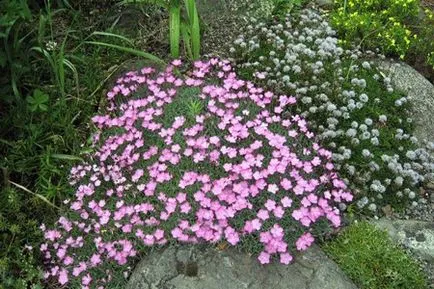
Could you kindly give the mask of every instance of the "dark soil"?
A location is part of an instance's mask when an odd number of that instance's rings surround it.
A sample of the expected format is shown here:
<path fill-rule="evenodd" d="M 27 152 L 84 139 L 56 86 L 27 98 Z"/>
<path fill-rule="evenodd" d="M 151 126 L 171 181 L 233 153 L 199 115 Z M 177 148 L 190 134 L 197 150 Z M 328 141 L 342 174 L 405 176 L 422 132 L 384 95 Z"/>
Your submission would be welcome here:
<path fill-rule="evenodd" d="M 405 62 L 409 65 L 411 66 L 432 83 L 434 84 L 434 70 L 431 66 L 426 64 L 426 60 L 425 55 L 411 55 L 408 57 L 406 57 Z"/>

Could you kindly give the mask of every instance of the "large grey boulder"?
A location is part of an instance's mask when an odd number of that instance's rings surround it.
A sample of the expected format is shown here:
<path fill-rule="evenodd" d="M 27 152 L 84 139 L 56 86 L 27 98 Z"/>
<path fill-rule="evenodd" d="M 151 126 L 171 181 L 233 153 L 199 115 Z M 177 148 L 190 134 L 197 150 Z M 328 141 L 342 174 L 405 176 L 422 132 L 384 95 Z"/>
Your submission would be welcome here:
<path fill-rule="evenodd" d="M 232 249 L 222 251 L 210 247 L 186 246 L 172 247 L 159 251 L 155 251 L 142 260 L 135 269 L 130 278 L 127 289 L 237 289 L 245 288 L 256 289 L 351 289 L 357 288 L 343 273 L 334 262 L 329 259 L 316 245 L 312 247 L 295 258 L 295 262 L 289 265 L 284 265 L 276 263 L 265 265 L 260 265 L 256 258 Z"/>
<path fill-rule="evenodd" d="M 394 220 L 386 218 L 383 218 L 372 222 L 376 227 L 387 232 L 392 240 L 396 243 L 401 245 L 409 249 L 421 259 L 431 262 L 434 262 L 434 223 L 414 220 Z"/>
<path fill-rule="evenodd" d="M 387 60 L 378 61 L 380 69 L 384 71 L 390 78 L 393 86 L 398 90 L 406 94 L 410 99 L 413 106 L 412 113 L 412 117 L 415 122 L 415 136 L 421 141 L 425 139 L 429 141 L 434 141 L 434 85 L 431 83 L 423 76 L 410 66 L 404 63 Z"/>
<path fill-rule="evenodd" d="M 428 284 L 430 284 L 428 288 L 434 289 L 434 223 L 430 222 L 413 220 L 402 220 L 396 219 L 382 218 L 371 222 L 378 228 L 386 231 L 392 240 L 397 244 L 402 246 L 412 253 L 412 255 L 420 262 L 418 262 L 423 268 L 428 278 Z"/>

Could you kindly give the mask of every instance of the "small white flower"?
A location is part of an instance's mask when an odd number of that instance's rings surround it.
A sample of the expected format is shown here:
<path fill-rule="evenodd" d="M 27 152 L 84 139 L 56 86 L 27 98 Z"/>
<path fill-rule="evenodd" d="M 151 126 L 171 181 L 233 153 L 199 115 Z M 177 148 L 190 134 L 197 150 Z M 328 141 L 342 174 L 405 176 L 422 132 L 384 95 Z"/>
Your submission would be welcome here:
<path fill-rule="evenodd" d="M 365 124 L 369 126 L 371 126 L 373 123 L 372 119 L 368 118 L 365 119 Z"/>
<path fill-rule="evenodd" d="M 377 210 L 377 208 L 376 204 L 372 203 L 368 206 L 368 208 L 369 210 L 373 211 L 373 212 Z"/>
<path fill-rule="evenodd" d="M 371 152 L 369 150 L 365 149 L 362 150 L 362 155 L 366 158 L 372 157 L 371 156 Z"/>

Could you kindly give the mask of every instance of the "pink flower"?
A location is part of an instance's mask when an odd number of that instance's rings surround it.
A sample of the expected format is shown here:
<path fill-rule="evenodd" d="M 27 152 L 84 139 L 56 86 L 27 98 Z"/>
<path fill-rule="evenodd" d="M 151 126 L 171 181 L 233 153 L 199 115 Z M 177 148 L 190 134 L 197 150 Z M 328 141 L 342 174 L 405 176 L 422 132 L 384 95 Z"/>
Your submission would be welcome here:
<path fill-rule="evenodd" d="M 288 190 L 292 188 L 292 184 L 291 181 L 286 178 L 283 178 L 280 183 L 282 187 L 286 190 Z"/>
<path fill-rule="evenodd" d="M 88 272 L 88 274 L 82 277 L 82 285 L 86 286 L 89 285 L 92 280 L 92 278 L 90 274 Z"/>
<path fill-rule="evenodd" d="M 284 208 L 288 208 L 291 207 L 292 203 L 292 200 L 288 197 L 286 196 L 282 198 L 281 201 L 282 205 Z"/>
<path fill-rule="evenodd" d="M 68 277 L 68 273 L 66 269 L 62 269 L 59 273 L 59 277 L 58 280 L 61 285 L 65 285 L 69 281 Z"/>
<path fill-rule="evenodd" d="M 273 200 L 269 199 L 264 203 L 266 204 L 264 204 L 268 211 L 270 211 L 274 210 L 276 206 L 276 202 Z"/>
<path fill-rule="evenodd" d="M 287 265 L 292 261 L 293 257 L 288 253 L 281 253 L 280 256 L 280 262 L 283 264 Z"/>
<path fill-rule="evenodd" d="M 270 263 L 270 255 L 264 251 L 259 254 L 258 259 L 259 260 L 261 264 L 266 264 Z"/>
<path fill-rule="evenodd" d="M 92 265 L 92 266 L 96 266 L 101 263 L 101 258 L 99 254 L 93 254 L 91 258 L 90 257 L 90 261 Z"/>
<path fill-rule="evenodd" d="M 300 251 L 306 250 L 312 244 L 314 240 L 313 236 L 309 233 L 304 233 L 296 242 L 296 248 Z"/>
<path fill-rule="evenodd" d="M 274 216 L 279 219 L 282 218 L 285 212 L 283 208 L 284 207 L 278 206 L 276 206 L 276 207 L 273 211 Z"/>
<path fill-rule="evenodd" d="M 268 191 L 272 193 L 272 194 L 276 194 L 277 193 L 279 189 L 277 185 L 275 184 L 269 184 L 268 187 Z"/>
<path fill-rule="evenodd" d="M 257 214 L 257 217 L 260 219 L 265 221 L 266 220 L 269 218 L 269 214 L 267 210 L 261 209 L 260 209 Z"/>
<path fill-rule="evenodd" d="M 180 59 L 176 59 L 172 61 L 172 65 L 176 66 L 180 66 L 182 63 Z"/>
<path fill-rule="evenodd" d="M 262 225 L 262 224 L 259 219 L 253 219 L 252 222 L 252 226 L 254 230 L 260 230 Z"/>

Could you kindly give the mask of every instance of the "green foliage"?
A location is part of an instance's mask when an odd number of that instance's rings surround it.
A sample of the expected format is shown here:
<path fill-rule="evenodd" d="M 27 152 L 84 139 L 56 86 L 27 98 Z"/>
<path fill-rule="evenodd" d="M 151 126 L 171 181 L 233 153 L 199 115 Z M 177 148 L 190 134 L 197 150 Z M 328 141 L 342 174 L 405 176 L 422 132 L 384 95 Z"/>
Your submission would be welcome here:
<path fill-rule="evenodd" d="M 332 23 L 338 31 L 345 44 L 349 44 L 355 41 L 363 41 L 365 47 L 373 48 L 377 47 L 386 53 L 398 55 L 403 59 L 409 48 L 413 37 L 408 25 L 409 22 L 414 20 L 418 12 L 419 0 L 390 0 L 386 1 L 372 0 L 367 2 L 358 0 L 340 0 L 335 2 L 337 9 L 331 14 Z"/>
<path fill-rule="evenodd" d="M 426 278 L 417 264 L 400 248 L 394 245 L 388 237 L 387 233 L 377 229 L 372 225 L 366 222 L 362 222 L 350 226 L 333 241 L 327 243 L 322 247 L 328 255 L 332 257 L 340 266 L 345 273 L 362 289 L 367 288 L 383 289 L 408 288 L 418 289 L 427 288 Z"/>
<path fill-rule="evenodd" d="M 42 236 L 38 226 L 39 219 L 34 216 L 34 212 L 26 210 L 28 206 L 38 210 L 41 215 L 45 213 L 51 214 L 44 205 L 28 198 L 24 192 L 9 187 L 2 190 L 0 197 L 0 204 L 1 208 L 0 213 L 0 288 L 4 289 L 13 288 L 43 288 L 40 282 L 42 275 L 42 269 L 37 264 L 39 257 L 37 251 L 39 240 Z M 28 247 L 23 247 L 24 243 Z"/>
<path fill-rule="evenodd" d="M 199 59 L 200 55 L 200 29 L 199 18 L 195 0 L 185 0 L 184 2 L 187 13 L 187 23 L 185 31 L 181 34 L 186 35 L 187 33 L 189 41 L 185 41 L 185 45 L 189 46 L 188 51 L 190 51 L 189 56 L 191 59 L 195 60 Z"/>
<path fill-rule="evenodd" d="M 29 108 L 31 112 L 35 112 L 39 110 L 42 111 L 47 111 L 47 103 L 49 99 L 49 96 L 40 90 L 39 89 L 35 89 L 33 93 L 33 96 L 28 96 L 27 98 L 27 102 L 29 106 Z"/>
<path fill-rule="evenodd" d="M 44 288 L 40 283 L 41 273 L 41 260 L 37 248 L 42 238 L 39 228 L 40 223 L 52 223 L 56 217 L 60 202 L 69 196 L 70 190 L 68 183 L 69 166 L 82 159 L 81 155 L 90 151 L 81 145 L 86 142 L 89 132 L 89 119 L 98 109 L 102 87 L 126 59 L 132 55 L 161 62 L 162 60 L 137 48 L 133 41 L 115 32 L 113 23 L 106 23 L 104 19 L 97 22 L 79 11 L 51 8 L 50 2 L 60 8 L 69 6 L 67 0 L 45 1 L 46 5 L 24 0 L 0 0 L 0 149 L 1 153 L 0 165 L 0 288 Z"/>
<path fill-rule="evenodd" d="M 426 56 L 427 63 L 430 63 L 430 54 L 433 50 L 433 44 L 432 37 L 434 29 L 432 23 L 429 23 L 429 11 L 427 12 L 428 16 L 421 23 L 418 19 L 420 10 L 420 0 L 371 0 L 367 1 L 359 0 L 335 0 L 335 8 L 331 14 L 331 21 L 345 45 L 358 44 L 367 49 L 374 49 L 379 48 L 383 53 L 394 56 L 399 56 L 402 60 L 410 53 L 421 53 Z"/>
<path fill-rule="evenodd" d="M 419 26 L 416 28 L 418 32 L 416 40 L 414 41 L 411 49 L 411 53 L 418 55 L 426 55 L 426 64 L 434 69 L 434 11 L 428 9 L 424 9 L 424 17 Z"/>
<path fill-rule="evenodd" d="M 28 56 L 21 51 L 21 48 L 26 40 L 27 36 L 21 32 L 24 28 L 26 21 L 30 21 L 32 17 L 26 0 L 15 1 L 1 0 L 0 3 L 0 41 L 2 41 L 0 52 L 0 72 L 9 74 L 11 86 L 16 97 L 19 97 L 20 93 L 18 89 L 21 82 L 22 74 L 28 72 L 28 68 L 25 64 L 28 60 Z"/>
<path fill-rule="evenodd" d="M 200 58 L 200 20 L 195 0 L 183 0 L 185 10 L 182 7 L 181 0 L 124 0 L 119 2 L 122 5 L 137 4 L 150 4 L 159 6 L 167 10 L 169 14 L 169 29 L 170 51 L 172 58 L 179 58 L 180 54 L 179 49 L 182 37 L 186 56 L 193 60 Z"/>
<path fill-rule="evenodd" d="M 272 12 L 272 16 L 283 17 L 292 10 L 301 8 L 304 2 L 304 0 L 274 0 L 274 7 Z"/>

